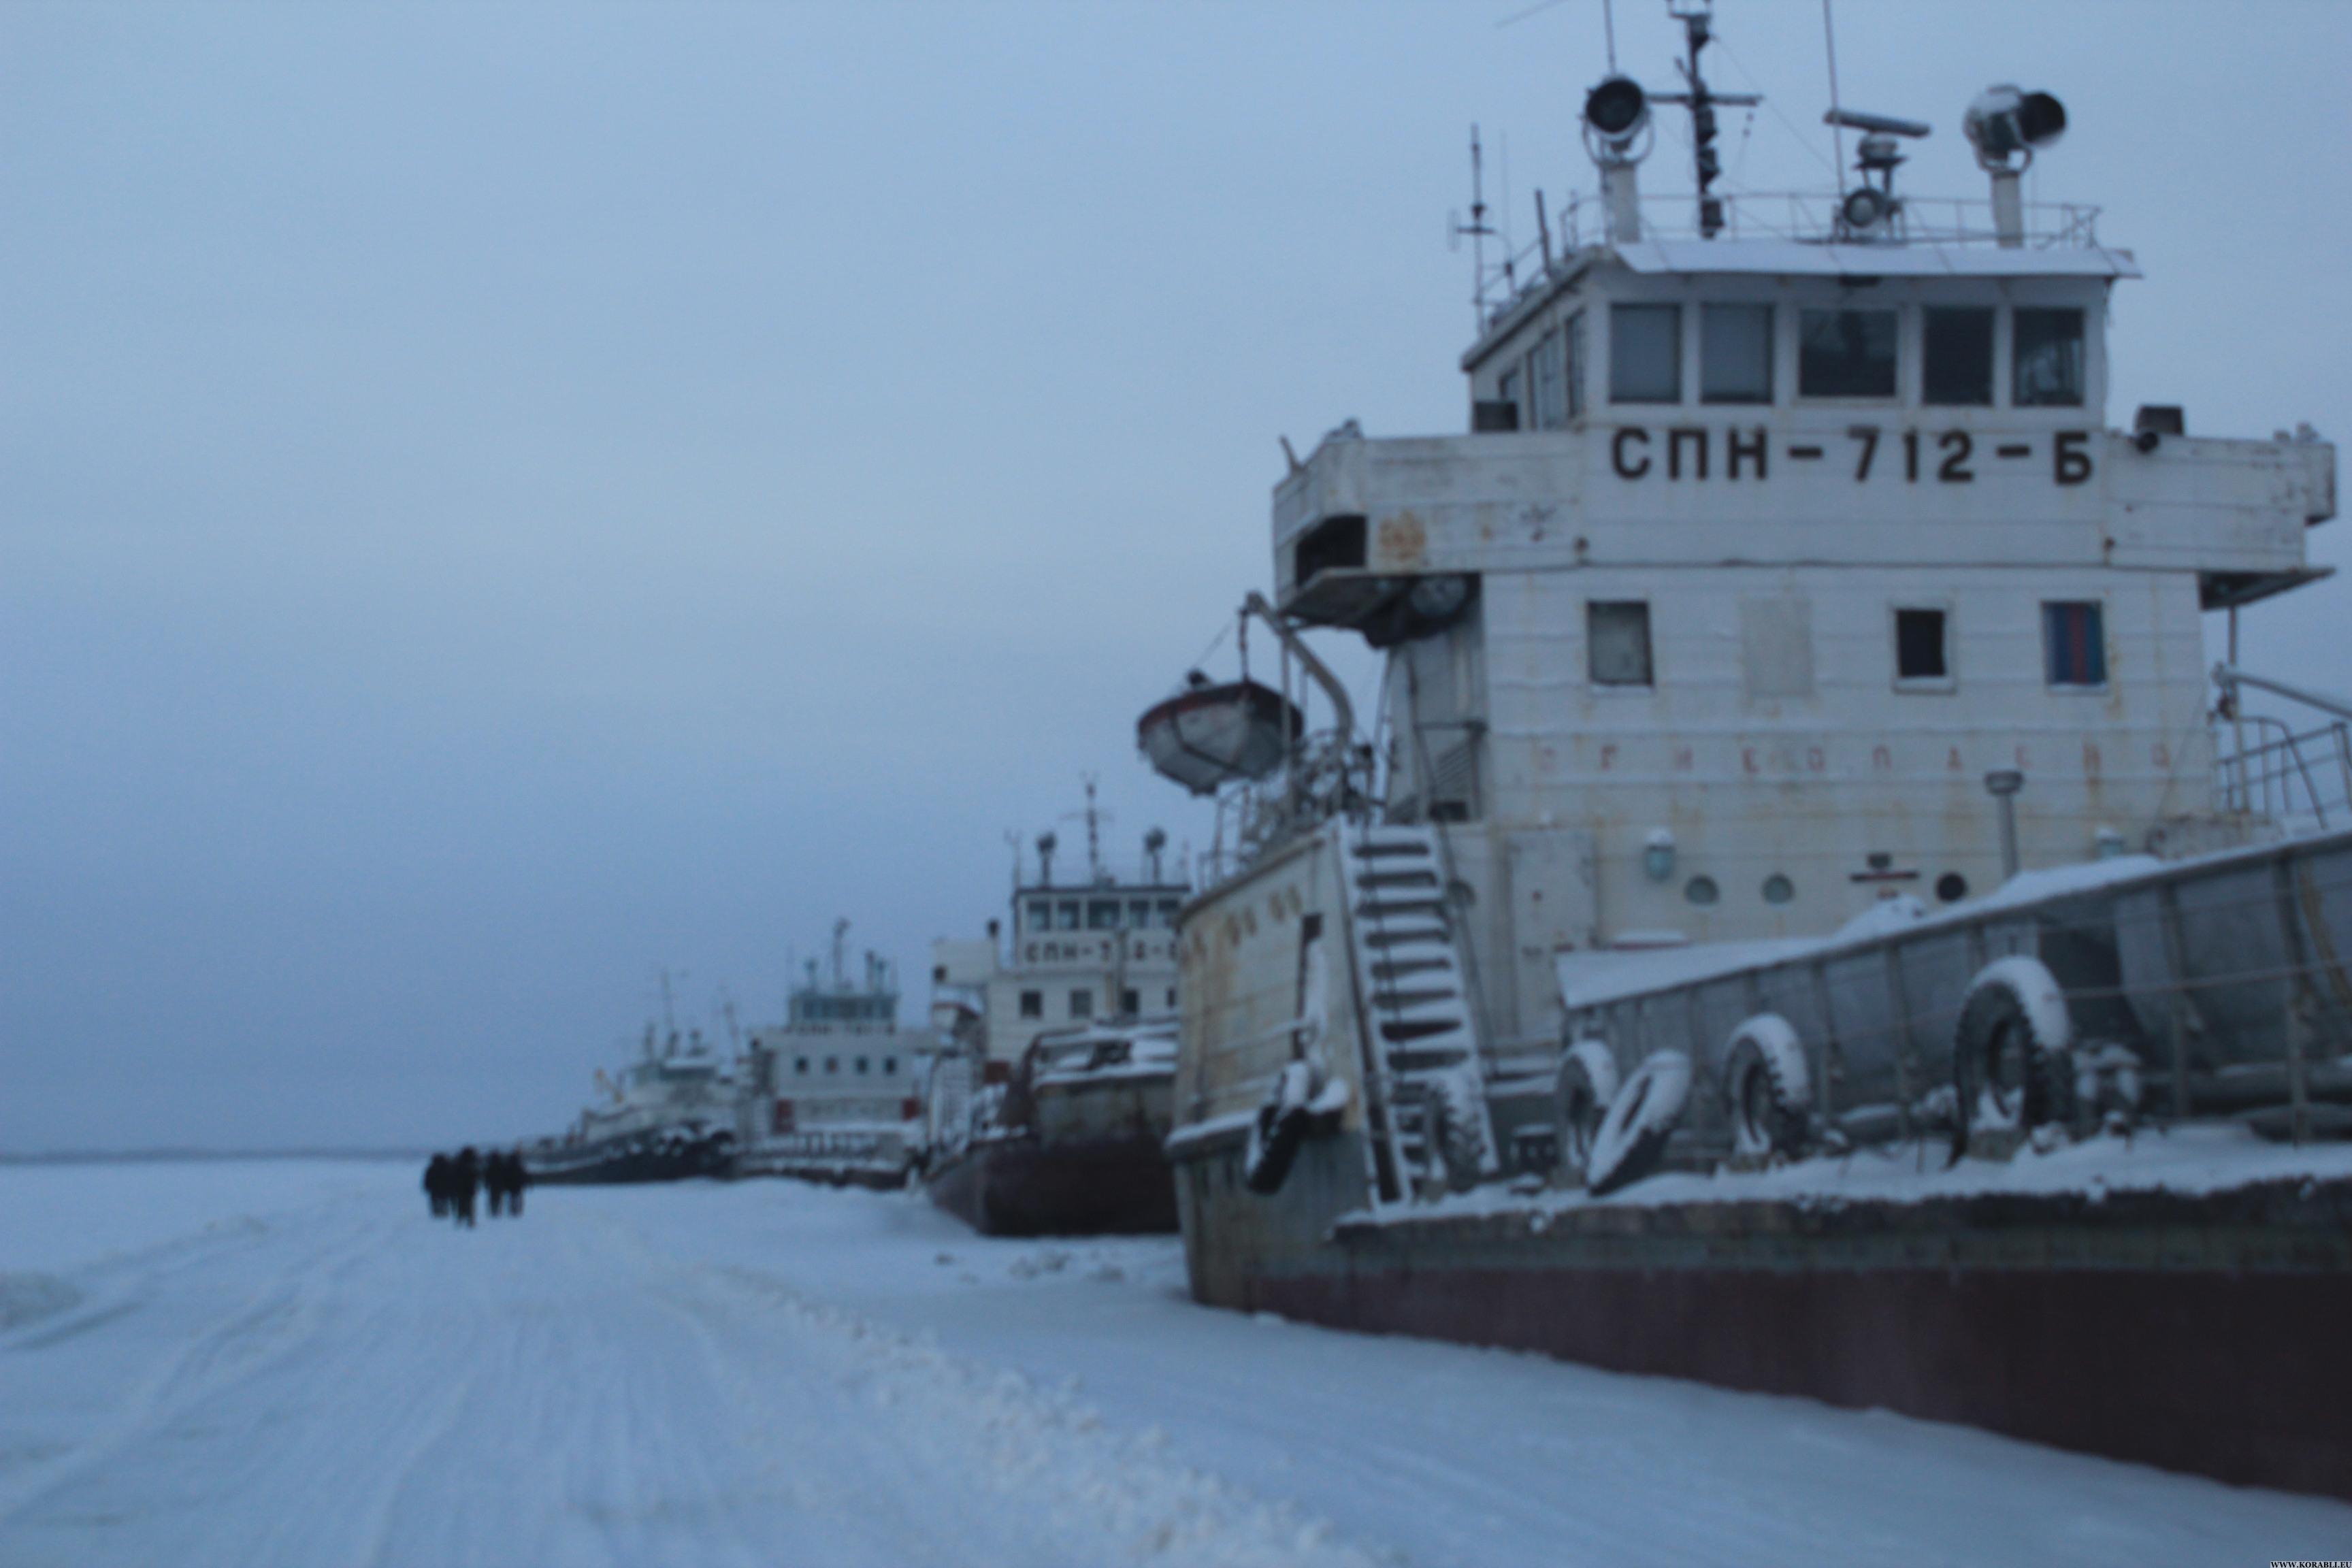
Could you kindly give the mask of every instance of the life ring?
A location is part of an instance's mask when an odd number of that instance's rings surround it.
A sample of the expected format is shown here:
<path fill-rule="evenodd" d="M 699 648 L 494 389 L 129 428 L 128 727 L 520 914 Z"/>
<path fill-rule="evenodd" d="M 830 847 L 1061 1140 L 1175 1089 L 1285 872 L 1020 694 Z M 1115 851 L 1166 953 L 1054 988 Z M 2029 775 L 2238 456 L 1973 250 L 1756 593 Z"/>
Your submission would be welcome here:
<path fill-rule="evenodd" d="M 1603 1041 L 1584 1037 L 1571 1043 L 1565 1053 L 1556 1082 L 1554 1105 L 1560 1169 L 1571 1179 L 1582 1180 L 1588 1172 L 1597 1131 L 1621 1083 L 1615 1060 Z"/>
<path fill-rule="evenodd" d="M 1811 1106 L 1810 1076 L 1802 1047 L 1794 1028 L 1780 1015 L 1767 1013 L 1748 1017 L 1731 1034 L 1725 1049 L 1724 1090 L 1735 1152 L 1741 1156 L 1759 1159 L 1775 1155 L 1792 1157 L 1801 1152 L 1808 1134 Z"/>
<path fill-rule="evenodd" d="M 1688 1058 L 1679 1051 L 1660 1050 L 1644 1058 L 1613 1096 L 1595 1138 L 1587 1167 L 1588 1188 L 1595 1196 L 1605 1195 L 1644 1177 L 1657 1167 L 1686 1103 L 1693 1072 Z"/>
<path fill-rule="evenodd" d="M 2072 1117 L 2074 1078 L 2069 1055 L 2074 1029 L 2063 988 L 2047 967 L 2030 956 L 2013 955 L 1990 963 L 1973 979 L 1962 1001 L 1955 1033 L 1953 1069 L 1958 1105 L 1956 1148 L 1963 1147 L 1971 1130 L 2023 1131 Z"/>

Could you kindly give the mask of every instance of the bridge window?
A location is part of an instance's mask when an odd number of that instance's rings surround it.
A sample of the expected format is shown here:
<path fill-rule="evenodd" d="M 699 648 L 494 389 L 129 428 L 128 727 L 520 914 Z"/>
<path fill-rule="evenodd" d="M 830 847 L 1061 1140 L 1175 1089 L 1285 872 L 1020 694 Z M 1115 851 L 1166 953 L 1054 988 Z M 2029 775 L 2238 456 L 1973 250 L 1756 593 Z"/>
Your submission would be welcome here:
<path fill-rule="evenodd" d="M 1601 686 L 1652 686 L 1653 680 L 1649 608 L 1646 602 L 1590 602 L 1587 605 L 1588 658 L 1591 682 Z"/>
<path fill-rule="evenodd" d="M 1568 416 L 1561 334 L 1556 330 L 1544 334 L 1529 355 L 1529 376 L 1533 394 L 1532 424 L 1538 429 L 1557 429 L 1566 427 Z"/>
<path fill-rule="evenodd" d="M 1029 902 L 1026 923 L 1030 931 L 1044 931 L 1052 929 L 1052 913 L 1050 901 L 1037 899 Z"/>
<path fill-rule="evenodd" d="M 1585 313 L 1580 310 L 1570 318 L 1565 328 L 1565 377 L 1569 416 L 1571 420 L 1582 417 L 1585 410 L 1584 379 L 1586 361 L 1586 340 Z"/>
<path fill-rule="evenodd" d="M 1043 994 L 1041 991 L 1024 990 L 1019 995 L 1019 1016 L 1028 1019 L 1041 1018 L 1043 1015 Z"/>
<path fill-rule="evenodd" d="M 1990 308 L 1927 308 L 1922 315 L 1923 403 L 1935 406 L 1990 406 L 1993 401 L 1994 311 Z"/>
<path fill-rule="evenodd" d="M 1094 996 L 1090 990 L 1073 990 L 1069 996 L 1069 1014 L 1072 1018 L 1090 1018 L 1093 1014 Z"/>
<path fill-rule="evenodd" d="M 1896 311 L 1886 309 L 1868 310 L 1805 310 L 1801 313 L 1799 392 L 1801 396 L 1829 398 L 1891 398 L 1896 395 Z"/>
<path fill-rule="evenodd" d="M 1118 929 L 1120 907 L 1118 900 L 1097 900 L 1089 901 L 1087 915 L 1088 929 L 1097 931 L 1113 930 Z"/>
<path fill-rule="evenodd" d="M 2042 605 L 2047 681 L 2052 688 L 2103 688 L 2106 683 L 2102 605 L 2095 602 L 2052 602 Z"/>
<path fill-rule="evenodd" d="M 2084 401 L 2084 312 L 2079 309 L 2017 309 L 2013 313 L 2012 356 L 2012 404 L 2017 406 L 2081 406 Z"/>
<path fill-rule="evenodd" d="M 1150 900 L 1130 900 L 1127 907 L 1127 924 L 1129 929 L 1142 930 L 1150 924 L 1151 906 Z"/>
<path fill-rule="evenodd" d="M 1726 304 L 1703 306 L 1701 315 L 1701 401 L 1711 404 L 1770 404 L 1773 396 L 1773 308 L 1769 305 Z"/>
<path fill-rule="evenodd" d="M 1611 398 L 1617 404 L 1675 404 L 1680 402 L 1681 335 L 1679 305 L 1612 305 L 1611 311 Z"/>
<path fill-rule="evenodd" d="M 1895 628 L 1896 677 L 1898 683 L 1948 683 L 1950 676 L 1948 645 L 1948 615 L 1942 608 L 1897 608 L 1895 612 Z"/>
<path fill-rule="evenodd" d="M 1080 928 L 1081 905 L 1077 900 L 1064 900 L 1057 904 L 1057 923 L 1060 930 L 1066 931 L 1075 931 Z"/>
<path fill-rule="evenodd" d="M 1177 924 L 1177 917 L 1181 905 L 1181 900 L 1171 899 L 1160 900 L 1157 906 L 1158 921 L 1163 927 L 1171 929 Z"/>

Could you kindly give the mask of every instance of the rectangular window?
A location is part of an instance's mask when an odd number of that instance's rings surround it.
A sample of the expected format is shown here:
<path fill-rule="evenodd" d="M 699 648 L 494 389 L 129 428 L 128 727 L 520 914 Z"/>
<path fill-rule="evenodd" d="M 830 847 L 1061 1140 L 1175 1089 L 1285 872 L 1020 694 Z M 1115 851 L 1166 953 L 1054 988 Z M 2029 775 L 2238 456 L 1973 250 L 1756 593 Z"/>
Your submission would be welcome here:
<path fill-rule="evenodd" d="M 1896 311 L 1882 310 L 1805 310 L 1801 313 L 1799 395 L 1807 397 L 1841 398 L 1890 398 L 1896 395 Z"/>
<path fill-rule="evenodd" d="M 1024 990 L 1019 994 L 1019 1016 L 1024 1018 L 1041 1018 L 1043 1015 L 1043 995 L 1041 991 Z"/>
<path fill-rule="evenodd" d="M 1529 355 L 1530 380 L 1533 392 L 1532 423 L 1535 429 L 1564 429 L 1567 420 L 1561 335 L 1555 330 L 1544 334 Z"/>
<path fill-rule="evenodd" d="M 1141 930 L 1150 924 L 1151 905 L 1148 900 L 1130 900 L 1127 906 L 1127 925 L 1131 929 Z"/>
<path fill-rule="evenodd" d="M 1709 404 L 1770 404 L 1773 396 L 1773 308 L 1769 305 L 1726 304 L 1703 306 L 1701 313 L 1701 401 Z"/>
<path fill-rule="evenodd" d="M 1644 602 L 1590 602 L 1587 606 L 1589 671 L 1592 684 L 1609 686 L 1650 686 L 1653 681 L 1648 603 Z"/>
<path fill-rule="evenodd" d="M 1072 990 L 1069 998 L 1069 1016 L 1074 1018 L 1088 1018 L 1092 1016 L 1094 997 L 1091 990 Z"/>
<path fill-rule="evenodd" d="M 1994 311 L 1991 308 L 1927 308 L 1922 316 L 1922 402 L 1932 406 L 1990 406 L 1993 401 Z"/>
<path fill-rule="evenodd" d="M 1113 930 L 1118 928 L 1120 907 L 1118 900 L 1097 900 L 1089 901 L 1087 912 L 1088 930 L 1099 931 Z"/>
<path fill-rule="evenodd" d="M 796 1075 L 805 1076 L 809 1072 L 810 1067 L 809 1058 L 804 1057 L 796 1057 L 794 1063 L 794 1070 Z"/>
<path fill-rule="evenodd" d="M 1036 900 L 1028 903 L 1027 928 L 1032 931 L 1048 931 L 1052 929 L 1051 903 L 1047 900 Z"/>
<path fill-rule="evenodd" d="M 885 1075 L 895 1075 L 898 1069 L 897 1062 L 895 1057 L 886 1057 L 882 1060 L 882 1070 Z"/>
<path fill-rule="evenodd" d="M 1121 992 L 1121 1010 L 1124 1015 L 1134 1016 L 1140 1012 L 1140 992 L 1134 989 L 1126 989 Z"/>
<path fill-rule="evenodd" d="M 1060 930 L 1074 931 L 1080 929 L 1080 918 L 1081 907 L 1079 901 L 1075 900 L 1065 900 L 1057 904 L 1057 923 Z"/>
<path fill-rule="evenodd" d="M 1177 1000 L 1177 993 L 1173 986 L 1167 988 L 1165 994 L 1165 1005 L 1171 1008 L 1176 1007 Z"/>
<path fill-rule="evenodd" d="M 1899 682 L 1948 682 L 1950 677 L 1947 636 L 1948 612 L 1938 608 L 1897 608 L 1895 612 L 1895 672 Z"/>
<path fill-rule="evenodd" d="M 2081 309 L 2018 309 L 2013 311 L 2012 349 L 2012 405 L 2016 406 L 2082 406 L 2085 396 L 2084 313 Z"/>
<path fill-rule="evenodd" d="M 1587 359 L 1585 342 L 1585 314 L 1580 310 L 1570 318 L 1565 330 L 1565 379 L 1569 417 L 1572 420 L 1582 417 L 1585 410 L 1584 377 Z"/>
<path fill-rule="evenodd" d="M 2102 605 L 2095 602 L 2050 602 L 2042 605 L 2047 683 L 2053 688 L 2100 688 L 2107 684 Z"/>
<path fill-rule="evenodd" d="M 860 1056 L 855 1058 L 855 1065 L 856 1073 L 863 1075 L 869 1071 L 870 1058 L 865 1056 Z"/>
<path fill-rule="evenodd" d="M 824 1060 L 824 1072 L 829 1075 L 837 1074 L 839 1070 L 839 1058 L 835 1057 L 827 1057 Z"/>
<path fill-rule="evenodd" d="M 1611 398 L 1617 404 L 1673 404 L 1680 402 L 1680 307 L 1675 305 L 1620 305 L 1611 308 Z"/>
<path fill-rule="evenodd" d="M 1173 928 L 1177 922 L 1177 916 L 1181 904 L 1180 900 L 1161 900 L 1157 906 L 1159 923 L 1165 928 Z"/>

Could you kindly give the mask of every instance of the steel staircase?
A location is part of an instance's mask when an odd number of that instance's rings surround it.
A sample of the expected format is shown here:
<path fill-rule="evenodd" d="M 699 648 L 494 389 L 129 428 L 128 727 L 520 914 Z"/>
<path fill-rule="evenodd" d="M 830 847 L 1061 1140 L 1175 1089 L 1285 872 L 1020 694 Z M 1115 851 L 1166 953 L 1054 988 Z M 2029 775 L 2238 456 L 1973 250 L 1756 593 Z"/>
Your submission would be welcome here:
<path fill-rule="evenodd" d="M 1349 937 L 1368 1028 L 1391 1164 L 1407 1196 L 1496 1172 L 1495 1140 L 1486 1106 L 1479 1047 L 1463 960 L 1447 906 L 1442 857 L 1433 826 L 1349 825 L 1340 830 Z M 1434 1136 L 1441 1115 L 1452 1122 L 1450 1137 Z M 1457 1165 L 1474 1164 L 1473 1170 L 1449 1170 L 1446 1146 Z"/>

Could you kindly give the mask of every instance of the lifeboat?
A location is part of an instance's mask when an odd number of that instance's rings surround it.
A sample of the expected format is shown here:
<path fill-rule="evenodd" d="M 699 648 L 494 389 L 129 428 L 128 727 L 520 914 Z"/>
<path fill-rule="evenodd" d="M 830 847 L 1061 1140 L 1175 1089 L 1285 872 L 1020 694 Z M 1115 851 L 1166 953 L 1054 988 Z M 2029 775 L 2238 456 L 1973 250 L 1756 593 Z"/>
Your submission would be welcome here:
<path fill-rule="evenodd" d="M 1188 689 L 1148 710 L 1138 721 L 1138 746 L 1156 771 L 1195 795 L 1208 795 L 1230 781 L 1263 779 L 1277 770 L 1304 730 L 1304 720 L 1297 707 L 1276 690 L 1249 679 L 1213 684 L 1196 675 Z"/>

